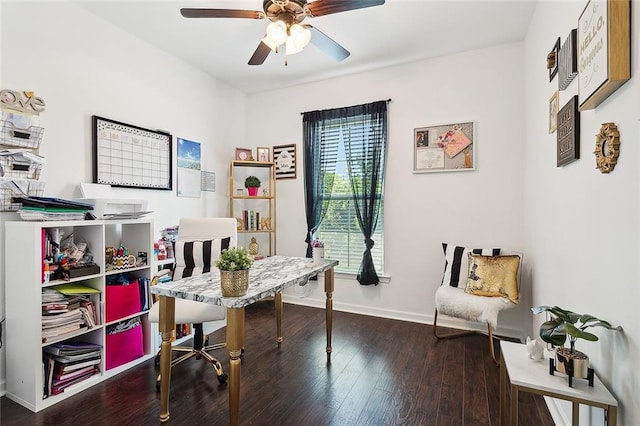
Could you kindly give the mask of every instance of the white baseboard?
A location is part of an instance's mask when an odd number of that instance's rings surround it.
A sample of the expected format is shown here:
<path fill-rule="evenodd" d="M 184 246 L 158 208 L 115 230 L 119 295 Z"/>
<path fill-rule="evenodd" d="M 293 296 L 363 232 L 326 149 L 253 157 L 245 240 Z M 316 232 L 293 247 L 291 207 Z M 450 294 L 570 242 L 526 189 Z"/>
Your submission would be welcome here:
<path fill-rule="evenodd" d="M 433 325 L 434 316 L 431 314 L 419 314 L 408 312 L 374 308 L 360 305 L 340 303 L 334 301 L 333 310 L 338 311 L 405 321 Z M 471 329 L 486 332 L 486 327 L 478 323 L 461 320 L 455 318 L 439 315 L 437 324 L 446 327 L 462 329 Z M 326 300 L 306 297 L 302 298 L 284 294 L 282 299 L 288 303 L 305 306 L 320 308 L 324 308 Z M 498 336 L 503 336 L 517 339 L 523 341 L 522 334 L 522 330 L 514 327 L 506 327 L 499 324 L 497 329 L 494 334 Z"/>

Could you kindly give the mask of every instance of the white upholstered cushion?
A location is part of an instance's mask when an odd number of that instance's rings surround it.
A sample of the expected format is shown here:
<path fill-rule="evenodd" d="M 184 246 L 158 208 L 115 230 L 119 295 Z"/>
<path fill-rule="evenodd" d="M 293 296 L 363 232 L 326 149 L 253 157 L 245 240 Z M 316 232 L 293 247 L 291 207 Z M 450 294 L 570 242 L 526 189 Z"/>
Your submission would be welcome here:
<path fill-rule="evenodd" d="M 189 323 L 200 323 L 225 319 L 225 309 L 220 306 L 183 299 L 175 298 L 175 320 L 176 324 Z M 149 322 L 159 322 L 159 303 L 155 302 L 149 312 Z"/>
<path fill-rule="evenodd" d="M 463 288 L 452 287 L 447 285 L 441 285 L 436 292 L 435 297 L 436 308 L 438 312 L 450 316 L 483 323 L 488 323 L 496 330 L 499 311 L 518 306 L 505 298 L 499 297 L 487 297 L 474 295 L 466 293 Z"/>

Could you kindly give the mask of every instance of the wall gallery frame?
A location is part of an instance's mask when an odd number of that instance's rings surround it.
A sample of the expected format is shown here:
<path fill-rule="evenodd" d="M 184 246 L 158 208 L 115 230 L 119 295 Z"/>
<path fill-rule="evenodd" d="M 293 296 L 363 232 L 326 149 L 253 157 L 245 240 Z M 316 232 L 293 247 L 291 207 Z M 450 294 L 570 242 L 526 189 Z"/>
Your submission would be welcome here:
<path fill-rule="evenodd" d="M 273 159 L 275 163 L 275 175 L 276 179 L 285 179 L 289 178 L 294 179 L 297 177 L 297 165 L 296 144 L 291 144 L 287 145 L 273 146 Z"/>
<path fill-rule="evenodd" d="M 462 122 L 458 123 L 414 128 L 414 156 L 413 173 L 475 170 L 474 122 Z"/>
<path fill-rule="evenodd" d="M 579 101 L 579 111 L 594 109 L 628 80 L 631 75 L 630 42 L 630 0 L 590 0 L 579 18 L 578 27 Z"/>
<path fill-rule="evenodd" d="M 557 118 L 559 103 L 559 91 L 555 91 L 555 93 L 551 97 L 549 101 L 549 135 L 556 131 L 557 127 Z"/>
<path fill-rule="evenodd" d="M 566 165 L 580 158 L 580 114 L 578 110 L 578 96 L 574 95 L 560 110 L 557 117 L 557 167 Z"/>
<path fill-rule="evenodd" d="M 551 51 L 547 56 L 547 65 L 549 72 L 549 82 L 551 82 L 556 75 L 558 71 L 558 58 L 560 47 L 560 41 L 561 43 L 560 37 L 558 37 Z"/>

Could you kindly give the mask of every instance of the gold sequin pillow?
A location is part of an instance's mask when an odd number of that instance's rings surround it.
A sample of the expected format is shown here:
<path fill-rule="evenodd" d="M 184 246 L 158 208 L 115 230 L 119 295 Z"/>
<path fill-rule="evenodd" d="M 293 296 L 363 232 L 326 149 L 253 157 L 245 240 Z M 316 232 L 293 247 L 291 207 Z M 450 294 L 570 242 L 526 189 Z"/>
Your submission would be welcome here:
<path fill-rule="evenodd" d="M 519 300 L 518 281 L 517 281 L 520 259 L 520 255 L 509 255 L 487 256 L 470 253 L 468 254 L 469 272 L 466 288 L 467 293 L 483 296 L 496 297 L 504 297 L 517 304 Z"/>

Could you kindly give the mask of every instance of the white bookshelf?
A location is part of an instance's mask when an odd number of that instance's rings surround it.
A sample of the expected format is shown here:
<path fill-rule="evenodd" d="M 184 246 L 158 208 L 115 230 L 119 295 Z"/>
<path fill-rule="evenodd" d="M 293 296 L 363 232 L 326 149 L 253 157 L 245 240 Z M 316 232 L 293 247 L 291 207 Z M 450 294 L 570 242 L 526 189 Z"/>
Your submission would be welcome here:
<path fill-rule="evenodd" d="M 107 271 L 105 263 L 105 247 L 118 247 L 121 243 L 135 255 L 140 251 L 147 252 L 147 259 L 153 259 L 153 222 L 148 220 L 131 220 L 127 221 L 75 221 L 41 222 L 13 221 L 5 222 L 6 331 L 6 345 L 7 397 L 36 412 L 48 407 L 134 366 L 154 356 L 154 341 L 146 309 L 106 321 L 106 310 L 109 303 L 116 304 L 116 300 L 108 300 L 106 289 L 107 276 L 125 271 L 134 278 L 152 278 L 154 265 L 150 264 L 119 271 Z M 91 329 L 86 329 L 42 342 L 42 289 L 46 287 L 54 288 L 65 283 L 80 283 L 100 290 L 98 307 L 102 323 Z M 43 347 L 59 341 L 70 341 L 75 339 L 103 345 L 102 359 L 99 366 L 101 373 L 66 389 L 61 394 L 44 397 L 44 385 Z M 100 269 L 99 273 L 71 279 L 67 281 L 59 280 L 42 283 L 42 230 L 61 229 L 67 234 L 73 232 L 75 241 L 84 240 Z M 142 325 L 142 355 L 123 364 L 107 369 L 106 356 L 109 341 L 106 332 L 108 326 L 132 317 L 139 317 Z"/>

